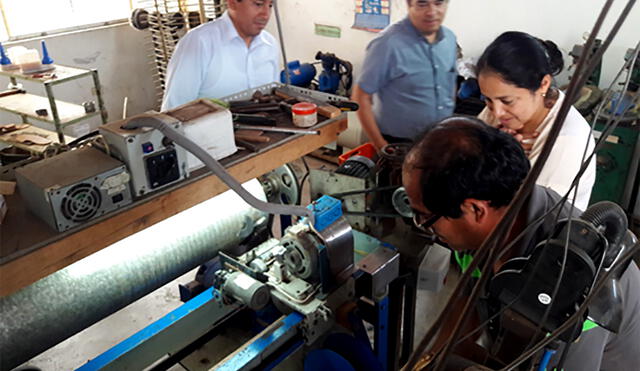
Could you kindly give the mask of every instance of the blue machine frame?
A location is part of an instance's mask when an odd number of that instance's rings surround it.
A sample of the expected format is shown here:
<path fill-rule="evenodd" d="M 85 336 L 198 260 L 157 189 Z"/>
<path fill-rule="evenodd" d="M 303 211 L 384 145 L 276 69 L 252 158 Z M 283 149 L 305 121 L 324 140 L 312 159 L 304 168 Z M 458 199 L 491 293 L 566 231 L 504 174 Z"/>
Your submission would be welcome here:
<path fill-rule="evenodd" d="M 181 306 L 84 365 L 79 370 L 91 370 L 104 369 L 109 370 L 142 369 L 160 360 L 168 354 L 174 354 L 184 349 L 218 326 L 246 306 L 224 295 L 215 288 L 209 288 Z M 270 369 L 302 347 L 305 342 L 305 316 L 295 311 L 290 314 L 279 318 L 216 365 L 215 369 L 226 370 L 243 370 L 255 368 Z M 374 348 L 378 360 L 386 371 L 387 365 L 389 342 L 389 308 L 388 289 L 384 295 L 375 294 L 375 321 Z M 379 240 L 354 231 L 355 239 L 363 250 L 358 250 L 360 254 L 378 253 L 369 256 L 383 256 L 376 261 L 385 277 L 380 280 L 372 278 L 371 285 L 386 285 L 387 280 L 397 277 L 397 253 L 392 249 L 381 255 L 377 249 L 383 245 Z M 325 196 L 310 206 L 316 215 L 314 227 L 318 230 L 324 230 L 341 216 L 341 202 Z M 318 252 L 320 266 L 326 270 L 324 276 L 330 276 L 326 249 L 323 245 Z M 322 282 L 323 292 L 331 287 L 330 282 Z M 370 277 L 376 277 L 378 270 L 368 272 Z M 385 268 L 386 259 L 395 263 Z M 372 290 L 366 296 L 372 295 Z"/>
<path fill-rule="evenodd" d="M 178 351 L 196 340 L 242 308 L 241 304 L 235 303 L 224 304 L 220 293 L 212 287 L 205 291 L 173 311 L 166 315 L 87 363 L 78 369 L 83 371 L 104 370 L 142 369 L 163 357 L 165 354 Z"/>

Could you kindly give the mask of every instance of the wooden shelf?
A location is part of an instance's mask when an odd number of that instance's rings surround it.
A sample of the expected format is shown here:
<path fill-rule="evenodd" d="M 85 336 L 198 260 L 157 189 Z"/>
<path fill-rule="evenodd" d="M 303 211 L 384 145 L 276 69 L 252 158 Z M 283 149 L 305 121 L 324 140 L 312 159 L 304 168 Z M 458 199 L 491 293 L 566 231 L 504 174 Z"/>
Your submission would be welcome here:
<path fill-rule="evenodd" d="M 36 95 L 25 93 L 20 94 L 14 94 L 0 98 L 0 110 L 11 112 L 19 115 L 23 115 L 36 120 L 49 123 L 55 125 L 48 98 Z M 62 127 L 69 125 L 81 120 L 101 114 L 98 111 L 90 113 L 86 113 L 83 106 L 58 100 L 55 100 L 59 118 Z M 48 114 L 45 116 L 40 116 L 35 113 L 40 109 L 46 109 Z"/>
<path fill-rule="evenodd" d="M 4 224 L 0 225 L 0 297 L 4 297 L 49 275 L 124 238 L 213 197 L 227 190 L 227 186 L 216 176 L 204 173 L 164 191 L 151 195 L 127 207 L 77 229 L 62 233 L 55 232 L 41 221 L 28 213 L 24 207 L 13 208 L 16 202 L 16 195 L 9 197 L 9 211 Z M 290 135 L 283 137 L 261 152 L 241 155 L 223 162 L 229 172 L 240 182 L 245 182 L 301 157 L 320 147 L 336 140 L 338 135 L 347 128 L 347 120 L 344 114 L 337 119 L 318 125 L 319 135 Z"/>

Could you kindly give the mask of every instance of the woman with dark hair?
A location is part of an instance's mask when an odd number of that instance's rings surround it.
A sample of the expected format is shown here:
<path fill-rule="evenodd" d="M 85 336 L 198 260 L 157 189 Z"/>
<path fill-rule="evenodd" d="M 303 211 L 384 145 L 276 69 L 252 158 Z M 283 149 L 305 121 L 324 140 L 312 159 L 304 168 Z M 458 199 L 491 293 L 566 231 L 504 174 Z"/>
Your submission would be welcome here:
<path fill-rule="evenodd" d="M 562 54 L 553 42 L 541 40 L 523 32 L 505 32 L 490 44 L 477 62 L 477 71 L 479 85 L 487 106 L 478 117 L 489 124 L 511 134 L 520 142 L 533 167 L 539 156 L 565 97 L 563 93 L 554 86 L 553 77 L 562 71 L 564 63 Z M 571 107 L 552 151 L 536 183 L 551 188 L 562 196 L 568 191 L 581 166 L 582 157 L 586 146 L 588 155 L 594 150 L 595 144 L 589 125 L 575 108 Z M 576 207 L 585 210 L 588 204 L 596 174 L 595 157 L 593 157 L 586 171 L 581 178 L 575 202 Z M 569 195 L 571 201 L 574 195 L 573 190 Z"/>

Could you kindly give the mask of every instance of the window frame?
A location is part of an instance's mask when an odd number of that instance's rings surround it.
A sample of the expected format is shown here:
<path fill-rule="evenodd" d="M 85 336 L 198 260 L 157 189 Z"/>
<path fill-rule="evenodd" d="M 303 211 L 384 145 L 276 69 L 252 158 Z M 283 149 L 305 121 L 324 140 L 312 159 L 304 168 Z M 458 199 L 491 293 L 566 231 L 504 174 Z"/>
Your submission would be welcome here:
<path fill-rule="evenodd" d="M 2 0 L 0 0 L 0 9 L 2 20 L 0 26 L 4 31 L 8 38 L 0 41 L 4 44 L 10 45 L 17 42 L 22 42 L 62 35 L 75 33 L 85 31 L 95 30 L 110 27 L 120 26 L 129 23 L 129 18 L 124 18 L 114 19 L 112 20 L 81 25 L 72 26 L 27 34 L 15 35 L 16 36 L 10 34 L 8 26 L 8 19 L 10 16 L 6 14 Z M 134 0 L 128 0 L 130 11 L 133 11 Z"/>

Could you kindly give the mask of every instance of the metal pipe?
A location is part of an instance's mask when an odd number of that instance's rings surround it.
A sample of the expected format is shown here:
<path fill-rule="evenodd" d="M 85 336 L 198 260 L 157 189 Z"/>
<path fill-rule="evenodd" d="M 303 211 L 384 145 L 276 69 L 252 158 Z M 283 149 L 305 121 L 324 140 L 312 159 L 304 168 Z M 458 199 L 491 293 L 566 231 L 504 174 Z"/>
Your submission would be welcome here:
<path fill-rule="evenodd" d="M 255 226 L 266 222 L 268 216 L 244 203 L 236 193 L 228 191 L 186 211 L 163 221 L 65 268 L 7 297 L 0 299 L 0 312 L 2 319 L 0 327 L 0 369 L 4 370 L 13 368 L 156 289 L 214 257 L 217 251 L 235 246 L 252 233 Z M 254 180 L 244 184 L 247 190 L 264 201 L 266 197 L 258 181 Z"/>
<path fill-rule="evenodd" d="M 292 134 L 313 135 L 318 135 L 321 133 L 317 130 L 300 129 L 280 127 L 262 126 L 254 125 L 234 124 L 234 129 L 252 130 L 256 130 L 268 132 L 275 132 Z"/>
<path fill-rule="evenodd" d="M 285 81 L 286 85 L 291 85 L 290 72 L 288 68 L 288 63 L 286 55 L 285 48 L 283 33 L 280 19 L 279 10 L 278 0 L 275 0 L 273 3 L 275 16 L 276 20 L 279 39 L 282 55 L 284 66 L 285 77 Z"/>

